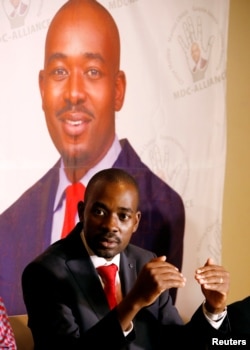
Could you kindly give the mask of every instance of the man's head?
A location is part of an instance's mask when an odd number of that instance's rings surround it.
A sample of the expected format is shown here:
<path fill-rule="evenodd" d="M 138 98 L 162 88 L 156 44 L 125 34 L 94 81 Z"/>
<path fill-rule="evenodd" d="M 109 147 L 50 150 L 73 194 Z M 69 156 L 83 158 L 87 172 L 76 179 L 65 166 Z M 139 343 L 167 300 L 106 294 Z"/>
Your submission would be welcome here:
<path fill-rule="evenodd" d="M 87 186 L 85 193 L 84 207 L 82 205 L 83 214 L 79 213 L 84 225 L 84 235 L 89 246 L 96 255 L 109 259 L 124 250 L 130 240 L 132 235 L 137 229 L 140 220 L 141 214 L 138 210 L 139 200 L 139 192 L 137 184 L 132 176 L 120 169 L 112 168 L 101 171 L 92 177 Z"/>
<path fill-rule="evenodd" d="M 117 27 L 113 19 L 104 7 L 94 0 L 70 0 L 59 10 L 53 19 L 49 28 L 46 40 L 44 64 L 44 69 L 40 71 L 39 82 L 43 108 L 49 133 L 56 147 L 63 158 L 65 166 L 69 168 L 86 167 L 86 171 L 101 160 L 113 142 L 115 133 L 115 112 L 120 110 L 123 103 L 125 91 L 125 75 L 120 69 L 120 41 Z"/>

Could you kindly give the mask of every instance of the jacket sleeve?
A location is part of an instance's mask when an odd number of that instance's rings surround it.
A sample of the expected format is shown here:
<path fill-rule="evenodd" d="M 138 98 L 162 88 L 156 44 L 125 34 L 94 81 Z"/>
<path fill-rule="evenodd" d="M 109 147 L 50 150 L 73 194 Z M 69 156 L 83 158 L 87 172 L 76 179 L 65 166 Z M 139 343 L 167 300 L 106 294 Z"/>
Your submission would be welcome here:
<path fill-rule="evenodd" d="M 230 335 L 230 325 L 227 316 L 218 330 L 212 327 L 206 319 L 204 315 L 202 309 L 201 305 L 194 314 L 189 322 L 184 325 L 177 325 L 175 324 L 161 327 L 161 341 L 162 349 L 166 349 L 168 344 L 172 342 L 173 349 L 179 348 L 183 349 L 202 350 L 212 349 L 212 338 L 224 339 Z"/>
<path fill-rule="evenodd" d="M 22 280 L 23 294 L 28 314 L 28 323 L 33 335 L 35 346 L 35 350 L 50 350 L 54 349 L 67 350 L 89 350 L 98 349 L 101 343 L 103 348 L 107 348 L 113 350 L 117 350 L 121 349 L 134 339 L 134 330 L 126 338 L 123 333 L 117 318 L 115 309 L 109 312 L 92 326 L 86 326 L 80 325 L 79 307 L 78 303 L 74 300 L 74 296 L 64 281 L 62 274 L 60 276 L 60 266 L 56 278 L 52 270 L 47 269 L 43 265 L 36 262 L 31 262 L 25 269 L 22 275 Z M 110 330 L 112 330 L 112 342 L 110 342 Z"/>

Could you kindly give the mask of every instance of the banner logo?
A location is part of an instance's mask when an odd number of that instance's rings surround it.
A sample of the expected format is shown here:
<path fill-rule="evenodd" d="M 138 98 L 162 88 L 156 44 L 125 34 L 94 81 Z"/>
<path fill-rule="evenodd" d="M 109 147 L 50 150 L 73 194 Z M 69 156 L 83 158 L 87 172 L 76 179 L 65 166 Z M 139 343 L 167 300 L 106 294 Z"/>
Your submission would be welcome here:
<path fill-rule="evenodd" d="M 30 4 L 31 0 L 3 0 L 2 2 L 5 13 L 9 21 L 10 25 L 12 29 L 17 28 L 24 25 L 25 23 L 25 19 L 29 11 Z"/>
<path fill-rule="evenodd" d="M 42 10 L 43 6 L 43 0 L 1 0 L 1 4 L 3 9 L 2 13 L 5 15 L 5 22 L 4 20 L 4 16 L 1 20 L 0 43 L 5 43 L 9 42 L 13 40 L 21 39 L 25 37 L 33 34 L 41 30 L 47 29 L 49 24 L 49 19 L 41 19 Z"/>
<path fill-rule="evenodd" d="M 182 197 L 184 195 L 189 178 L 189 166 L 188 157 L 186 152 L 177 140 L 171 137 L 163 136 L 157 139 L 150 140 L 146 146 L 145 144 L 143 151 L 139 153 L 143 160 L 146 164 L 150 164 L 150 169 L 164 181 L 174 188 Z"/>
<path fill-rule="evenodd" d="M 122 7 L 126 7 L 133 4 L 138 1 L 140 0 L 109 0 L 108 2 L 108 6 L 109 10 L 117 9 Z"/>
<path fill-rule="evenodd" d="M 213 258 L 215 262 L 219 263 L 220 262 L 221 250 L 221 224 L 219 218 L 217 218 L 207 226 L 202 235 L 198 241 L 197 250 L 197 266 L 202 266 L 204 263 L 204 259 L 208 256 L 212 257 Z"/>
<path fill-rule="evenodd" d="M 197 17 L 196 22 L 197 20 L 196 26 L 193 22 L 192 18 L 188 17 L 186 21 L 183 22 L 183 35 L 178 35 L 178 41 L 183 51 L 186 60 L 187 66 L 192 76 L 194 82 L 204 79 L 206 70 L 207 70 L 210 61 L 210 57 L 215 37 L 212 35 L 205 39 L 203 38 L 203 34 L 201 18 Z"/>
<path fill-rule="evenodd" d="M 206 8 L 194 6 L 190 9 L 182 12 L 176 19 L 172 27 L 168 36 L 167 49 L 167 60 L 168 68 L 176 82 L 178 87 L 174 94 L 174 98 L 184 97 L 208 88 L 213 85 L 223 82 L 226 78 L 225 65 L 226 58 L 224 34 L 220 29 L 219 22 L 215 15 Z"/>

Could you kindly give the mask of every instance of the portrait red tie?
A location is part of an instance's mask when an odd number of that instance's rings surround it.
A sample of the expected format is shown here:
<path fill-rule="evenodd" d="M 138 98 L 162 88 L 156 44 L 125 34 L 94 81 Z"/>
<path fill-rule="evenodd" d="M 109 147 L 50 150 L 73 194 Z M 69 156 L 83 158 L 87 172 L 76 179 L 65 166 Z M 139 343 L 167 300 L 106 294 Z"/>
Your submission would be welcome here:
<path fill-rule="evenodd" d="M 116 295 L 116 288 L 115 284 L 116 274 L 118 269 L 117 265 L 113 264 L 109 264 L 111 265 L 106 265 L 98 267 L 97 270 L 98 273 L 101 277 L 103 281 L 104 285 L 104 291 L 106 295 L 110 309 L 114 308 L 117 304 Z"/>
<path fill-rule="evenodd" d="M 64 221 L 61 237 L 62 238 L 66 237 L 69 232 L 74 228 L 75 224 L 75 218 L 77 211 L 77 205 L 79 201 L 83 201 L 84 197 L 85 188 L 84 185 L 78 182 L 68 186 L 65 191 L 66 193 L 66 203 Z"/>

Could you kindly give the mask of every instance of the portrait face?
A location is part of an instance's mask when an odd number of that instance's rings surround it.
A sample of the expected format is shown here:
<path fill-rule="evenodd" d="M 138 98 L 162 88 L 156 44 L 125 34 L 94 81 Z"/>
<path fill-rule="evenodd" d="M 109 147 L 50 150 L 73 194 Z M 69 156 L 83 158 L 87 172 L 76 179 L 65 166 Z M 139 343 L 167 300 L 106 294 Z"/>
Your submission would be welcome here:
<path fill-rule="evenodd" d="M 84 10 L 64 11 L 54 19 L 48 33 L 46 44 L 44 70 L 40 71 L 39 80 L 43 108 L 49 133 L 57 149 L 62 156 L 66 166 L 77 167 L 92 167 L 102 159 L 113 142 L 115 133 L 115 112 L 122 108 L 125 90 L 125 77 L 123 72 L 119 71 L 119 42 L 117 34 L 114 30 L 112 22 L 102 18 L 102 13 L 86 8 Z"/>
<path fill-rule="evenodd" d="M 10 0 L 10 2 L 14 8 L 17 8 L 20 3 L 20 0 Z"/>
<path fill-rule="evenodd" d="M 201 53 L 199 45 L 197 43 L 193 43 L 191 47 L 191 54 L 192 58 L 195 63 L 198 63 L 199 59 L 200 59 Z"/>
<path fill-rule="evenodd" d="M 128 244 L 132 235 L 137 229 L 140 219 L 141 214 L 138 210 L 138 195 L 132 184 L 128 184 L 124 182 L 120 182 L 106 183 L 102 181 L 98 181 L 89 195 L 85 204 L 83 215 L 84 235 L 89 246 L 96 255 L 108 259 L 110 259 L 122 251 Z"/>

